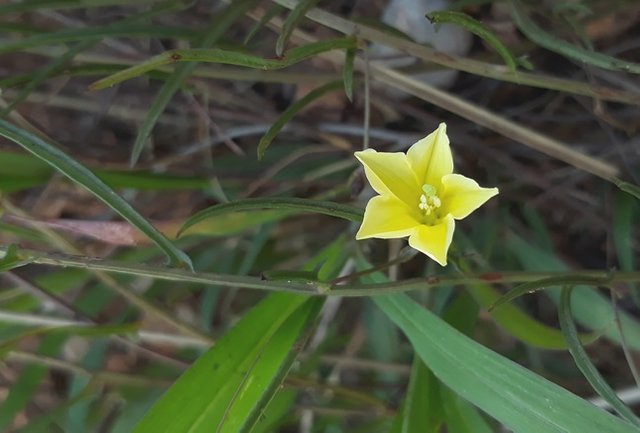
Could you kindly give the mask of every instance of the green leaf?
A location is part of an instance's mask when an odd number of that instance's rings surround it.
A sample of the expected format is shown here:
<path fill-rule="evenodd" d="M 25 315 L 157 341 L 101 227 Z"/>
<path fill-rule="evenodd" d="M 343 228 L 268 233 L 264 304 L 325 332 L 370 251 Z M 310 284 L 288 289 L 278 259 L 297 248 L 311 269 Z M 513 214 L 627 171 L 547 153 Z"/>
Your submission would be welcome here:
<path fill-rule="evenodd" d="M 637 203 L 632 197 L 625 193 L 619 192 L 615 199 L 614 205 L 612 235 L 619 267 L 622 271 L 632 271 L 636 266 L 636 258 L 632 240 L 634 239 L 634 212 L 634 208 Z M 629 284 L 629 292 L 636 305 L 640 307 L 640 295 L 636 284 Z"/>
<path fill-rule="evenodd" d="M 442 403 L 446 417 L 447 433 L 492 433 L 493 431 L 486 421 L 474 406 L 471 405 L 445 387 L 440 387 L 440 394 L 442 398 Z"/>
<path fill-rule="evenodd" d="M 0 135 L 14 142 L 44 161 L 76 183 L 81 185 L 150 238 L 168 257 L 173 266 L 192 268 L 191 261 L 185 253 L 176 247 L 146 219 L 135 210 L 132 206 L 119 196 L 93 173 L 74 159 L 39 137 L 0 118 Z"/>
<path fill-rule="evenodd" d="M 584 286 L 578 286 L 572 298 L 572 309 L 574 318 L 582 325 L 589 329 L 597 331 L 613 341 L 620 342 L 620 336 L 614 324 L 614 313 L 610 300 L 604 297 L 594 289 Z M 505 246 L 509 251 L 522 265 L 526 270 L 547 272 L 566 271 L 570 268 L 551 252 L 542 250 L 532 245 L 516 235 L 512 234 L 507 239 Z M 619 311 L 620 324 L 626 341 L 632 349 L 640 349 L 640 322 L 624 311 Z M 554 303 L 559 304 L 560 298 L 560 291 L 544 291 L 545 295 L 552 299 Z"/>
<path fill-rule="evenodd" d="M 459 26 L 481 38 L 488 44 L 493 47 L 496 51 L 503 59 L 505 63 L 510 70 L 515 72 L 519 63 L 517 58 L 511 54 L 509 50 L 492 31 L 481 22 L 464 13 L 455 11 L 435 11 L 426 14 L 427 19 L 433 24 L 440 25 L 438 24 L 447 23 Z"/>
<path fill-rule="evenodd" d="M 613 229 L 613 238 L 619 265 L 621 270 L 626 271 L 632 271 L 635 267 L 636 260 L 632 243 L 634 232 L 634 206 L 636 202 L 626 194 L 618 193 L 615 202 Z"/>
<path fill-rule="evenodd" d="M 550 277 L 523 283 L 510 290 L 501 296 L 489 306 L 489 312 L 521 296 L 528 294 L 532 294 L 538 291 L 560 286 L 573 285 L 605 286 L 609 283 L 609 279 L 583 276 L 578 274 L 570 276 Z"/>
<path fill-rule="evenodd" d="M 247 314 L 224 336 L 189 368 L 153 407 L 136 427 L 133 433 L 155 433 L 162 431 L 177 433 L 244 432 L 250 429 L 286 374 L 293 360 L 292 352 L 300 349 L 299 340 L 305 335 L 316 316 L 323 301 L 319 299 L 278 293 L 269 296 Z"/>
<path fill-rule="evenodd" d="M 363 211 L 359 208 L 332 202 L 298 198 L 282 197 L 274 197 L 270 198 L 257 198 L 247 199 L 229 203 L 225 203 L 213 206 L 200 211 L 188 218 L 180 229 L 178 235 L 179 236 L 186 230 L 196 224 L 204 220 L 220 215 L 232 212 L 251 210 L 270 209 L 283 209 L 307 212 L 319 213 L 358 222 L 362 220 Z"/>
<path fill-rule="evenodd" d="M 282 26 L 282 28 L 276 43 L 276 54 L 279 58 L 284 55 L 285 47 L 292 33 L 298 24 L 304 17 L 307 11 L 313 7 L 319 0 L 301 0 L 296 3 L 295 7 L 291 10 Z"/>
<path fill-rule="evenodd" d="M 279 117 L 261 138 L 257 147 L 257 156 L 260 161 L 263 158 L 268 147 L 276 136 L 287 123 L 300 111 L 309 104 L 327 94 L 342 87 L 344 83 L 341 81 L 334 81 L 323 85 L 313 90 L 289 106 Z"/>
<path fill-rule="evenodd" d="M 519 340 L 532 346 L 544 349 L 563 350 L 567 348 L 565 339 L 559 330 L 538 321 L 533 318 L 514 305 L 510 304 L 504 304 L 490 312 L 491 316 L 496 323 L 507 332 Z M 500 297 L 500 293 L 495 289 L 487 285 L 480 285 L 476 284 L 469 288 L 469 292 L 480 305 L 485 308 L 493 304 Z M 594 333 L 590 334 L 581 335 L 582 342 L 590 342 L 595 340 L 600 334 Z"/>
<path fill-rule="evenodd" d="M 343 78 L 345 93 L 349 101 L 353 102 L 354 71 L 354 66 L 356 51 L 355 47 L 354 49 L 347 49 L 345 52 L 345 60 L 343 68 Z"/>
<path fill-rule="evenodd" d="M 20 255 L 18 246 L 14 244 L 10 244 L 7 248 L 6 254 L 0 261 L 0 273 L 8 271 L 15 268 L 23 266 L 31 262 L 33 260 L 22 258 Z"/>
<path fill-rule="evenodd" d="M 623 417 L 638 427 L 640 427 L 640 420 L 629 407 L 622 402 L 600 374 L 589 358 L 578 337 L 576 326 L 572 319 L 570 302 L 573 286 L 569 286 L 562 289 L 561 300 L 558 310 L 560 325 L 563 332 L 567 340 L 570 352 L 578 367 L 585 377 L 596 391 L 601 396 Z"/>
<path fill-rule="evenodd" d="M 640 200 L 640 186 L 627 182 L 621 180 L 617 178 L 613 178 L 612 181 L 619 189 L 635 197 L 636 199 Z"/>
<path fill-rule="evenodd" d="M 538 45 L 549 50 L 562 55 L 570 59 L 585 63 L 605 69 L 640 74 L 640 64 L 626 61 L 597 52 L 591 51 L 557 38 L 541 29 L 534 21 L 530 19 L 519 0 L 510 0 L 512 16 L 517 26 L 524 34 L 529 39 Z"/>
<path fill-rule="evenodd" d="M 246 36 L 243 42 L 245 46 L 249 43 L 258 32 L 260 30 L 268 24 L 271 20 L 273 18 L 286 9 L 282 6 L 277 4 L 272 4 L 257 22 L 253 26 L 249 31 Z"/>
<path fill-rule="evenodd" d="M 592 433 L 638 433 L 637 429 L 630 424 L 594 406 L 586 401 L 468 338 L 403 294 L 373 297 L 374 301 L 405 333 L 418 355 L 440 380 L 456 393 L 502 423 L 508 428 L 520 433 L 565 433 L 569 432 Z"/>
<path fill-rule="evenodd" d="M 98 90 L 110 87 L 121 82 L 137 77 L 162 66 L 183 62 L 228 64 L 263 70 L 275 70 L 288 67 L 314 56 L 331 50 L 355 48 L 355 39 L 351 37 L 321 41 L 294 48 L 288 51 L 286 57 L 279 59 L 270 59 L 235 51 L 220 49 L 206 49 L 202 48 L 170 50 L 148 60 L 104 78 L 93 83 L 89 86 L 90 90 Z"/>
<path fill-rule="evenodd" d="M 444 415 L 440 397 L 440 387 L 436 378 L 433 374 L 424 364 L 420 358 L 415 357 L 413 363 L 410 380 L 408 388 L 400 415 L 401 428 L 400 433 L 437 433 L 443 420 Z"/>

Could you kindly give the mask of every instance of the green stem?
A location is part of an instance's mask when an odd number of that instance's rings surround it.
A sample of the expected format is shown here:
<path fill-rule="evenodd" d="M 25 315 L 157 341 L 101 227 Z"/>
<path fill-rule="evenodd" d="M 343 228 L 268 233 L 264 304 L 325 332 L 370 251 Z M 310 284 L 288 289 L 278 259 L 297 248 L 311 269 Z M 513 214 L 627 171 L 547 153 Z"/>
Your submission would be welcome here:
<path fill-rule="evenodd" d="M 560 272 L 515 272 L 470 274 L 461 276 L 432 276 L 387 283 L 333 285 L 311 280 L 304 282 L 282 281 L 270 281 L 257 277 L 198 272 L 194 273 L 187 270 L 171 268 L 161 268 L 145 265 L 136 265 L 115 261 L 69 255 L 51 254 L 22 249 L 17 253 L 21 258 L 28 259 L 31 263 L 52 266 L 80 268 L 122 274 L 148 277 L 161 280 L 187 282 L 211 285 L 224 285 L 230 287 L 295 293 L 312 296 L 334 296 L 355 297 L 379 295 L 411 291 L 452 285 L 497 284 L 510 284 L 530 282 L 545 278 L 608 279 L 610 284 L 621 283 L 640 282 L 640 271 L 632 272 L 614 272 L 599 270 L 591 270 Z M 8 247 L 0 246 L 0 260 L 6 255 Z"/>

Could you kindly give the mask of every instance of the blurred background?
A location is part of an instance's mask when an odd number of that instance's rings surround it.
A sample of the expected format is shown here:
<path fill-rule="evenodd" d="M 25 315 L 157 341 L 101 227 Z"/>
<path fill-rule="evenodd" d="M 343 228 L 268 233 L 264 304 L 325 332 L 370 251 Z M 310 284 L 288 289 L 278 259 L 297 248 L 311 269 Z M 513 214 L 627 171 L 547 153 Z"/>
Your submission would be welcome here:
<path fill-rule="evenodd" d="M 187 218 L 208 206 L 258 197 L 295 197 L 328 200 L 363 208 L 371 193 L 352 153 L 367 146 L 384 151 L 402 151 L 446 121 L 458 172 L 500 190 L 500 195 L 457 226 L 451 265 L 444 270 L 421 255 L 407 255 L 404 240 L 354 242 L 357 225 L 330 216 L 274 209 L 233 212 L 197 224 L 175 243 L 190 255 L 197 271 L 260 277 L 272 271 L 313 269 L 321 258 L 327 280 L 357 271 L 353 257 L 360 256 L 397 279 L 476 272 L 545 272 L 583 269 L 635 271 L 639 248 L 637 200 L 611 183 L 613 177 L 640 184 L 640 79 L 625 63 L 640 60 L 640 4 L 635 1 L 590 0 L 559 2 L 352 0 L 309 2 L 309 18 L 289 19 L 291 1 L 218 2 L 85 0 L 0 2 L 0 117 L 52 144 L 86 166 L 171 239 Z M 191 283 L 160 281 L 141 275 L 110 275 L 85 269 L 29 265 L 0 275 L 0 431 L 127 432 L 188 365 L 264 296 L 259 291 Z M 264 431 L 303 432 L 388 431 L 407 391 L 412 355 L 409 343 L 382 313 L 364 298 L 331 298 L 285 384 Z M 0 243 L 40 251 L 163 265 L 165 260 L 149 240 L 86 190 L 10 140 L 0 138 Z M 414 293 L 418 301 L 440 311 L 462 292 L 478 316 L 467 333 L 483 344 L 584 397 L 595 395 L 565 350 L 558 350 L 557 296 L 551 291 L 517 299 L 520 316 L 487 312 L 487 307 L 507 285 L 448 286 Z M 583 331 L 599 338 L 586 347 L 593 361 L 614 389 L 625 390 L 634 384 L 631 368 L 640 344 L 639 295 L 634 284 L 620 284 L 613 302 L 606 290 L 588 289 L 573 299 L 574 314 Z M 92 83 L 165 52 L 191 47 L 211 48 L 271 60 L 293 60 L 290 66 L 275 69 L 215 63 L 169 62 L 100 90 Z M 336 40 L 355 35 L 355 60 L 343 49 L 325 50 L 296 62 L 291 49 L 320 41 Z M 449 23 L 446 15 L 429 19 L 424 14 L 452 9 L 468 16 Z M 83 323 L 115 326 L 82 333 Z M 616 326 L 623 326 L 627 340 L 620 339 Z M 290 37 L 281 36 L 289 23 Z"/>

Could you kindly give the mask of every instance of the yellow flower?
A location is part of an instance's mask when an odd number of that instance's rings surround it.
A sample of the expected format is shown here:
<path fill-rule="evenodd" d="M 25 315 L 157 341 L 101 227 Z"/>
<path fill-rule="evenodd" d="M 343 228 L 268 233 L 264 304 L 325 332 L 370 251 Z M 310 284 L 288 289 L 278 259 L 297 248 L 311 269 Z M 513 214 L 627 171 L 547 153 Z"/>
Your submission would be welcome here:
<path fill-rule="evenodd" d="M 446 133 L 446 123 L 441 123 L 436 131 L 411 146 L 406 154 L 401 152 L 380 152 L 370 149 L 354 153 L 356 158 L 363 164 L 366 176 L 374 190 L 380 195 L 373 197 L 366 206 L 363 222 L 355 239 L 379 238 L 383 239 L 409 237 L 409 246 L 425 254 L 443 266 L 447 265 L 447 252 L 452 240 L 456 220 L 464 218 L 498 193 L 498 188 L 481 188 L 474 180 L 458 174 L 453 174 L 453 159 Z"/>

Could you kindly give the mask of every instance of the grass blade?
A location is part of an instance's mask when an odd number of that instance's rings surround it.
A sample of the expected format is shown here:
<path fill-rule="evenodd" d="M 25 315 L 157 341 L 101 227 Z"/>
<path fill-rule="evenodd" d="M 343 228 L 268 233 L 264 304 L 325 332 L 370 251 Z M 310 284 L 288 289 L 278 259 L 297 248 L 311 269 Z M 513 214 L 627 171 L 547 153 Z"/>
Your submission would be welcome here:
<path fill-rule="evenodd" d="M 272 4 L 269 8 L 264 14 L 254 25 L 247 34 L 243 42 L 246 46 L 250 42 L 257 33 L 270 22 L 272 18 L 273 18 L 285 10 L 283 7 L 277 4 Z"/>
<path fill-rule="evenodd" d="M 569 285 L 584 285 L 597 286 L 606 285 L 609 281 L 608 279 L 596 278 L 585 278 L 587 277 L 576 275 L 578 276 L 568 276 L 544 278 L 537 281 L 526 282 L 510 290 L 499 298 L 487 308 L 490 311 L 521 296 L 534 293 L 537 291 L 544 290 L 548 288 Z"/>
<path fill-rule="evenodd" d="M 185 222 L 178 232 L 178 236 L 192 226 L 206 219 L 227 213 L 240 211 L 266 209 L 286 209 L 298 211 L 319 213 L 358 222 L 362 220 L 363 214 L 362 209 L 337 203 L 325 201 L 319 201 L 308 199 L 284 197 L 274 197 L 272 198 L 256 198 L 221 204 L 210 207 L 194 214 Z"/>
<path fill-rule="evenodd" d="M 209 63 L 226 64 L 264 70 L 277 70 L 293 65 L 321 53 L 333 50 L 355 48 L 355 42 L 354 38 L 339 38 L 309 44 L 289 50 L 286 57 L 282 59 L 270 59 L 235 51 L 220 49 L 205 49 L 201 48 L 170 50 L 148 60 L 92 83 L 89 87 L 90 90 L 98 90 L 110 87 L 121 82 L 134 78 L 161 67 L 179 62 Z"/>
<path fill-rule="evenodd" d="M 586 286 L 578 286 L 576 291 L 572 297 L 572 309 L 575 320 L 586 328 L 596 330 L 615 342 L 621 342 L 621 338 L 615 326 L 612 326 L 615 320 L 615 315 L 610 300 L 603 297 L 598 291 Z M 545 251 L 538 248 L 523 239 L 512 234 L 507 239 L 506 246 L 510 252 L 522 265 L 526 269 L 532 271 L 567 271 L 569 267 L 551 251 Z M 621 326 L 629 345 L 636 350 L 640 350 L 640 322 L 624 311 L 619 311 L 619 317 Z M 558 305 L 561 293 L 557 291 L 545 291 L 544 294 L 550 298 Z"/>
<path fill-rule="evenodd" d="M 626 182 L 614 177 L 612 181 L 619 189 L 633 196 L 640 201 L 640 186 L 627 182 Z"/>
<path fill-rule="evenodd" d="M 283 294 L 274 294 L 265 299 L 246 315 L 206 353 L 199 358 L 178 380 L 153 407 L 136 427 L 133 433 L 155 433 L 163 430 L 178 433 L 243 432 L 249 430 L 286 374 L 293 359 L 292 351 L 314 320 L 322 304 L 322 300 Z"/>
<path fill-rule="evenodd" d="M 311 91 L 288 107 L 273 124 L 265 134 L 261 138 L 257 147 L 257 156 L 259 160 L 263 159 L 265 153 L 268 147 L 275 137 L 288 122 L 300 111 L 309 104 L 327 94 L 344 86 L 342 81 L 334 81 L 323 85 Z M 346 80 L 344 84 L 346 87 Z"/>
<path fill-rule="evenodd" d="M 439 25 L 443 23 L 454 24 L 474 34 L 482 39 L 488 44 L 494 48 L 496 52 L 500 55 L 509 69 L 515 72 L 519 63 L 517 59 L 494 33 L 481 22 L 464 13 L 455 11 L 437 11 L 426 14 L 426 18 L 433 24 Z"/>
<path fill-rule="evenodd" d="M 571 315 L 571 308 L 570 303 L 573 286 L 563 288 L 561 295 L 561 301 L 558 309 L 560 326 L 567 340 L 569 350 L 577 365 L 580 370 L 598 394 L 602 397 L 623 417 L 638 427 L 640 427 L 640 419 L 635 415 L 631 409 L 622 402 L 600 374 L 589 358 L 579 339 L 576 327 Z"/>
<path fill-rule="evenodd" d="M 352 49 L 347 49 L 345 53 L 345 62 L 343 68 L 343 78 L 345 93 L 349 101 L 353 102 L 353 96 L 354 74 L 354 66 L 356 51 L 355 47 Z"/>
<path fill-rule="evenodd" d="M 609 56 L 598 52 L 594 52 L 577 46 L 563 40 L 557 38 L 541 29 L 535 22 L 528 17 L 520 1 L 518 0 L 510 0 L 512 16 L 517 26 L 525 35 L 529 39 L 538 45 L 544 48 L 562 55 L 570 59 L 613 71 L 622 71 L 636 74 L 640 74 L 640 64 L 626 61 Z"/>
<path fill-rule="evenodd" d="M 129 165 L 134 166 L 137 162 L 154 128 L 157 121 L 177 90 L 181 87 L 183 82 L 193 71 L 197 67 L 197 63 L 182 64 L 177 67 L 173 75 L 166 81 L 149 109 L 136 137 L 132 151 Z M 204 49 L 209 48 L 225 34 L 229 28 L 255 4 L 256 0 L 238 0 L 224 10 L 225 11 L 210 24 L 210 29 L 200 40 L 196 42 L 196 45 Z"/>
<path fill-rule="evenodd" d="M 283 25 L 276 43 L 276 54 L 279 58 L 284 55 L 285 47 L 293 31 L 301 20 L 303 19 L 307 11 L 313 7 L 314 7 L 318 0 L 300 0 L 288 15 Z"/>
<path fill-rule="evenodd" d="M 406 395 L 400 415 L 401 428 L 399 433 L 435 433 L 439 431 L 444 417 L 443 409 L 440 394 L 440 385 L 437 379 L 419 357 L 415 357 L 413 362 L 409 384 Z"/>
<path fill-rule="evenodd" d="M 0 135 L 14 142 L 55 168 L 74 182 L 82 186 L 98 198 L 151 239 L 167 256 L 172 266 L 192 268 L 191 260 L 185 253 L 176 247 L 146 219 L 141 215 L 127 202 L 117 194 L 87 168 L 55 147 L 33 134 L 17 127 L 0 118 Z"/>
<path fill-rule="evenodd" d="M 0 273 L 8 271 L 15 268 L 23 266 L 31 262 L 29 261 L 31 260 L 20 257 L 19 252 L 18 246 L 15 244 L 10 244 L 7 248 L 5 256 L 0 260 Z"/>
<path fill-rule="evenodd" d="M 592 433 L 638 433 L 638 428 L 592 405 L 584 400 L 461 334 L 441 319 L 405 295 L 374 296 L 373 301 L 403 330 L 418 355 L 440 380 L 456 393 L 505 425 L 509 429 L 522 433 L 565 433 L 569 432 Z"/>
<path fill-rule="evenodd" d="M 567 347 L 565 339 L 560 331 L 539 321 L 536 320 L 513 304 L 503 304 L 499 307 L 491 311 L 491 316 L 496 323 L 507 332 L 519 340 L 531 346 L 549 350 L 566 350 Z M 486 308 L 499 298 L 499 292 L 495 289 L 487 285 L 481 285 L 477 284 L 469 287 L 469 293 L 481 307 Z M 583 342 L 587 343 L 595 340 L 601 334 L 595 333 L 590 334 L 585 334 L 580 336 Z"/>

